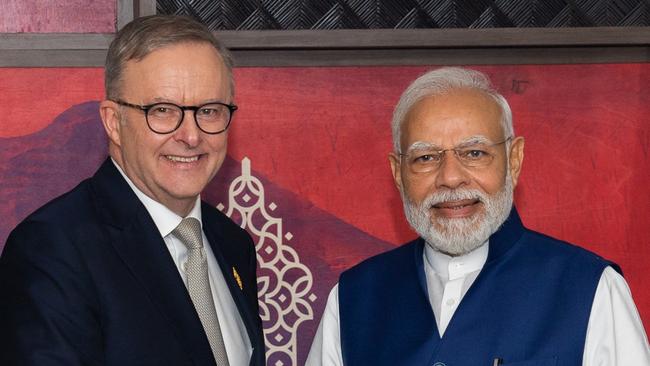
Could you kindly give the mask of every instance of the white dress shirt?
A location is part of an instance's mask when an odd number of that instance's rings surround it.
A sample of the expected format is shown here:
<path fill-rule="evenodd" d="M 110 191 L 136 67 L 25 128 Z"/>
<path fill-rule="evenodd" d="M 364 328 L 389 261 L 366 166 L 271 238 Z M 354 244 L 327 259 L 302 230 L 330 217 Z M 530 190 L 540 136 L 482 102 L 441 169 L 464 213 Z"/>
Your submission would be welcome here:
<path fill-rule="evenodd" d="M 202 233 L 204 248 L 207 257 L 209 281 L 220 326 L 228 358 L 230 365 L 248 365 L 252 354 L 252 347 L 247 334 L 247 330 L 217 262 L 205 234 Z M 152 218 L 161 235 L 182 279 L 187 287 L 187 277 L 185 273 L 185 267 L 187 260 L 187 250 L 184 244 L 171 233 L 180 223 L 183 218 L 179 216 L 160 203 L 147 196 L 134 185 L 117 164 L 113 161 L 115 165 L 138 198 L 143 204 Z M 193 217 L 202 222 L 200 197 L 197 197 L 196 203 L 187 217 Z"/>
<path fill-rule="evenodd" d="M 608 266 L 601 276 L 595 295 L 588 325 L 583 356 L 583 366 L 615 366 L 650 365 L 650 350 L 647 337 L 627 284 L 621 275 Z M 487 243 L 465 256 L 451 257 L 434 250 L 425 244 L 424 257 L 425 274 L 429 296 L 439 332 L 442 337 L 458 305 L 478 275 L 487 259 L 489 246 Z M 341 353 L 338 292 L 338 283 L 331 291 L 317 332 L 307 359 L 306 366 L 342 366 L 343 362 Z"/>

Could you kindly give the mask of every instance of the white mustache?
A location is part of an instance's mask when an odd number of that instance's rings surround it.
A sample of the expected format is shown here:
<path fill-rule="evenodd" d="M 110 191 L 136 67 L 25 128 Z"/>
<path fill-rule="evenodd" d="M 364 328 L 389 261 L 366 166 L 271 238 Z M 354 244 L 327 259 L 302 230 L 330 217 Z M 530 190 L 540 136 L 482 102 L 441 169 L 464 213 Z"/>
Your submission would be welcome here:
<path fill-rule="evenodd" d="M 433 206 L 444 202 L 466 200 L 477 200 L 483 203 L 485 203 L 488 198 L 483 192 L 477 190 L 471 189 L 457 189 L 455 190 L 448 190 L 439 192 L 435 192 L 430 195 L 423 201 L 422 206 L 425 207 L 433 207 Z"/>

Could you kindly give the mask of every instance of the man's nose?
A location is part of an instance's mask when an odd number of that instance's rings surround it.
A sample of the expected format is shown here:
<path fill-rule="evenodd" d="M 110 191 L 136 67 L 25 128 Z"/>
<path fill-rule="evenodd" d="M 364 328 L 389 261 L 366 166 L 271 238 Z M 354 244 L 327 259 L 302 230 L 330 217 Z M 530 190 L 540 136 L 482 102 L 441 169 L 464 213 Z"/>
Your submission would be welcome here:
<path fill-rule="evenodd" d="M 197 146 L 200 140 L 202 131 L 199 129 L 194 117 L 194 111 L 185 109 L 183 119 L 180 126 L 175 132 L 174 138 L 178 141 L 181 141 L 189 147 L 193 147 Z"/>
<path fill-rule="evenodd" d="M 467 170 L 459 160 L 453 150 L 447 150 L 439 167 L 436 173 L 436 188 L 443 188 L 454 189 L 470 183 L 470 177 Z"/>

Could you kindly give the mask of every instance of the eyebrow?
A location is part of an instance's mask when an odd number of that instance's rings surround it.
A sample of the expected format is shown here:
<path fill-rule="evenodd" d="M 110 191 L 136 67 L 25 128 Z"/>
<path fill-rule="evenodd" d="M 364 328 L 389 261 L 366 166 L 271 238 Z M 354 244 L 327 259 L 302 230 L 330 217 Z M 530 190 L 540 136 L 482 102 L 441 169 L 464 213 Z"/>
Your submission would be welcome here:
<path fill-rule="evenodd" d="M 492 142 L 490 139 L 482 135 L 476 135 L 465 138 L 462 141 L 452 148 L 454 149 L 467 147 L 472 145 L 479 144 L 491 144 Z M 443 148 L 435 144 L 429 142 L 423 141 L 417 141 L 410 145 L 406 152 L 409 153 L 413 151 L 424 150 L 434 150 L 436 151 L 443 150 Z"/>

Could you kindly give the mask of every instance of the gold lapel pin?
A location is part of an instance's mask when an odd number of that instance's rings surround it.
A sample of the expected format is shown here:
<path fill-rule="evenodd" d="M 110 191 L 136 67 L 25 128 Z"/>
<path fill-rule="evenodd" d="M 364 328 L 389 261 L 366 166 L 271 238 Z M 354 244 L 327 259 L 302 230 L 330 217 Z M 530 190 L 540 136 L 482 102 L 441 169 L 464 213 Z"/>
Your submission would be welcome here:
<path fill-rule="evenodd" d="M 232 267 L 233 275 L 241 291 L 242 289 L 243 291 L 243 284 L 240 276 L 237 271 L 235 267 Z"/>

